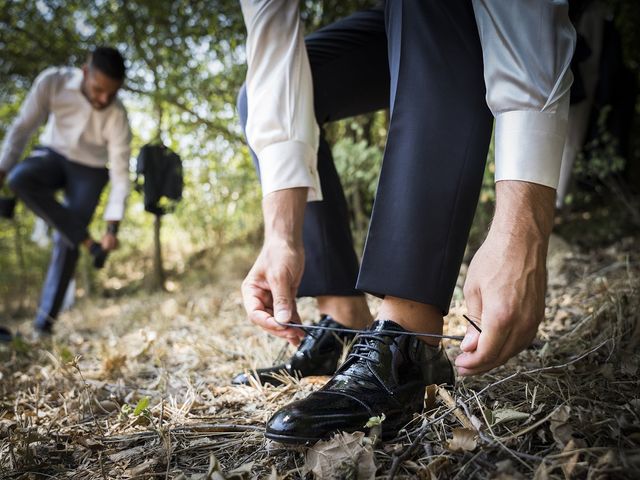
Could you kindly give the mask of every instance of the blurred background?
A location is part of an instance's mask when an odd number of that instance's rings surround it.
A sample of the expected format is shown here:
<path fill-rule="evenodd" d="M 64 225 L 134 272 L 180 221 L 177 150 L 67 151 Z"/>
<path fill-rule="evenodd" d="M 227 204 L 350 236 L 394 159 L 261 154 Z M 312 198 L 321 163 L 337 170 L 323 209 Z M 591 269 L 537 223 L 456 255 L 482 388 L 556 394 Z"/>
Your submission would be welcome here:
<path fill-rule="evenodd" d="M 83 65 L 87 51 L 96 45 L 115 45 L 127 59 L 128 77 L 121 96 L 128 110 L 134 135 L 131 166 L 132 180 L 139 148 L 158 137 L 182 158 L 185 184 L 183 198 L 174 211 L 163 217 L 159 237 L 154 234 L 154 216 L 144 211 L 142 194 L 133 190 L 120 236 L 121 246 L 101 272 L 93 270 L 88 259 L 81 260 L 76 277 L 76 298 L 114 297 L 152 290 L 174 291 L 211 282 L 210 272 L 228 249 L 246 249 L 248 258 L 259 248 L 261 237 L 260 189 L 235 111 L 235 96 L 245 77 L 244 26 L 237 0 L 152 1 L 148 0 L 0 0 L 0 137 L 6 133 L 35 77 L 48 66 Z M 601 71 L 589 111 L 589 127 L 576 158 L 566 197 L 559 205 L 556 232 L 567 241 L 584 249 L 604 246 L 628 235 L 636 239 L 640 224 L 638 201 L 640 178 L 640 102 L 637 94 L 640 76 L 640 3 L 635 0 L 600 2 L 605 34 L 598 42 L 607 42 L 597 63 Z M 361 249 L 375 192 L 389 114 L 385 111 L 330 124 L 326 128 L 350 205 L 357 248 Z M 19 203 L 14 220 L 0 219 L 0 318 L 24 318 L 33 315 L 51 250 L 42 234 L 33 236 L 36 217 Z M 377 2 L 361 0 L 301 1 L 303 18 L 308 32 Z M 479 205 L 469 243 L 467 258 L 481 244 L 493 211 L 493 163 L 490 151 Z M 105 229 L 101 216 L 107 192 L 90 228 L 96 237 Z M 594 2 L 572 2 L 572 15 L 578 16 Z M 575 61 L 574 69 L 595 54 L 589 45 Z"/>

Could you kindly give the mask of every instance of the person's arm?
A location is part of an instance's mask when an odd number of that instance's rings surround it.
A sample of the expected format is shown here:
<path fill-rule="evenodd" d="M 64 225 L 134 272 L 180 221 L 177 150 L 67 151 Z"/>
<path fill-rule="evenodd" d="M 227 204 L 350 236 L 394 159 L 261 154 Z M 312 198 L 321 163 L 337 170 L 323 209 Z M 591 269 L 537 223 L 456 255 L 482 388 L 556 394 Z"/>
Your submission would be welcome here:
<path fill-rule="evenodd" d="M 7 174 L 19 160 L 27 143 L 37 128 L 47 120 L 49 113 L 49 105 L 50 91 L 52 86 L 54 69 L 47 69 L 37 77 L 26 98 L 22 105 L 19 113 L 5 136 L 0 154 L 0 187 Z"/>
<path fill-rule="evenodd" d="M 520 0 L 516 2 L 504 2 L 500 0 L 472 0 L 483 50 L 487 102 L 495 116 L 496 208 L 493 221 L 486 239 L 474 257 L 468 271 L 464 292 L 469 314 L 481 319 L 482 335 L 470 327 L 461 346 L 463 353 L 455 360 L 459 371 L 462 375 L 481 373 L 502 364 L 530 344 L 544 315 L 546 283 L 546 253 L 553 222 L 555 190 L 557 186 L 566 131 L 572 74 L 569 67 L 575 44 L 575 32 L 569 20 L 567 3 L 559 1 Z"/>
<path fill-rule="evenodd" d="M 118 247 L 117 236 L 120 222 L 123 218 L 127 199 L 130 189 L 129 166 L 131 150 L 131 133 L 127 116 L 125 110 L 120 110 L 110 121 L 106 126 L 109 136 L 108 143 L 109 173 L 111 188 L 104 214 L 104 218 L 107 222 L 107 229 L 102 239 L 102 247 L 106 250 L 112 250 Z"/>
<path fill-rule="evenodd" d="M 244 305 L 250 320 L 270 333 L 286 338 L 295 345 L 304 334 L 300 329 L 283 327 L 277 323 L 299 322 L 295 300 L 304 265 L 304 251 L 302 243 L 302 227 L 305 207 L 308 200 L 321 200 L 321 193 L 317 167 L 317 155 L 319 131 L 314 115 L 312 78 L 299 17 L 298 2 L 293 0 L 240 0 L 247 29 L 247 79 L 248 119 L 246 129 L 249 144 L 258 156 L 263 194 L 263 212 L 265 224 L 265 240 L 260 255 L 242 285 Z"/>
<path fill-rule="evenodd" d="M 258 157 L 263 196 L 282 189 L 307 187 L 309 200 L 320 200 L 322 197 L 317 169 L 317 153 L 319 141 L 319 128 L 315 119 L 312 78 L 301 25 L 297 0 L 240 0 L 247 31 L 246 55 L 248 65 L 246 83 L 248 110 L 246 132 L 249 144 Z"/>

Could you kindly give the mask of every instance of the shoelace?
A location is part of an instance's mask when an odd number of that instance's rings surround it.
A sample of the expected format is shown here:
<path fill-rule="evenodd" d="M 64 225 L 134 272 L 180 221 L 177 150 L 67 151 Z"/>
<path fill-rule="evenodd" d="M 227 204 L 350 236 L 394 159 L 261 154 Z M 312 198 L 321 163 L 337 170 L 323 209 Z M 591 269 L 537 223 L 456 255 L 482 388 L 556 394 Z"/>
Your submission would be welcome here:
<path fill-rule="evenodd" d="M 350 329 L 342 327 L 332 327 L 317 325 L 304 325 L 295 323 L 275 322 L 284 327 L 302 328 L 307 333 L 311 333 L 307 330 L 320 330 L 335 331 L 345 333 L 353 333 L 359 335 L 371 333 L 371 330 Z M 464 336 L 434 334 L 419 332 L 400 331 L 390 330 L 378 330 L 376 334 L 399 335 L 437 338 L 455 340 L 461 342 Z M 462 315 L 480 334 L 482 331 L 478 325 L 466 315 Z"/>
<path fill-rule="evenodd" d="M 306 335 L 300 344 L 297 348 L 297 351 L 303 351 L 307 344 L 317 339 L 319 334 L 318 331 L 328 331 L 345 333 L 349 333 L 342 328 L 334 327 L 330 327 L 323 325 L 311 325 L 291 324 L 303 330 Z M 274 361 L 273 365 L 277 365 L 284 361 L 288 350 L 289 344 L 285 343 Z M 312 329 L 316 329 L 316 334 L 313 333 Z M 323 323 L 324 319 L 319 322 Z M 283 325 L 288 325 L 286 324 L 280 323 Z"/>

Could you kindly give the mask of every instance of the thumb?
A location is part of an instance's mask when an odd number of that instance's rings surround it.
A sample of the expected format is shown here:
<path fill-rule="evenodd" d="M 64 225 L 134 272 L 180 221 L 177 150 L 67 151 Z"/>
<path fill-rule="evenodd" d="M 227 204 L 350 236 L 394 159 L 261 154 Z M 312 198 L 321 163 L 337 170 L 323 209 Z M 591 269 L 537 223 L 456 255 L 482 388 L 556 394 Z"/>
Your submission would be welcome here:
<path fill-rule="evenodd" d="M 291 287 L 286 279 L 286 275 L 273 281 L 271 287 L 273 301 L 274 317 L 277 322 L 282 323 L 289 323 L 292 319 L 294 308 L 294 301 L 291 293 L 292 291 Z"/>
<path fill-rule="evenodd" d="M 477 324 L 480 323 L 482 314 L 482 301 L 481 294 L 479 289 L 471 289 L 465 296 L 465 300 L 467 307 L 467 316 Z M 464 338 L 460 345 L 461 350 L 464 352 L 471 352 L 476 350 L 478 344 L 480 332 L 472 325 L 467 320 L 467 330 Z"/>

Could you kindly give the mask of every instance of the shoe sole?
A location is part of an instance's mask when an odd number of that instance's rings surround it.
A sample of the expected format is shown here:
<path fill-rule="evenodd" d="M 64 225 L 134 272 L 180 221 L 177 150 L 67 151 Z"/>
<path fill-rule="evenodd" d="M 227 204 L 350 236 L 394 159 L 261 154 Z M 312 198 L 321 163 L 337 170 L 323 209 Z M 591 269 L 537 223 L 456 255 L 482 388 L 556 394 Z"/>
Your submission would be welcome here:
<path fill-rule="evenodd" d="M 264 435 L 267 439 L 279 442 L 280 443 L 294 445 L 305 445 L 328 439 L 337 432 L 350 433 L 360 431 L 368 434 L 370 429 L 357 428 L 350 430 L 335 430 L 328 433 L 324 436 L 312 437 L 293 435 L 285 435 L 271 432 L 267 430 Z M 383 428 L 381 437 L 380 437 L 383 442 L 394 439 L 402 428 L 409 423 L 410 419 L 404 419 L 393 424 L 387 424 L 387 429 Z"/>
<path fill-rule="evenodd" d="M 324 439 L 326 438 L 320 437 L 321 438 L 313 437 L 305 437 L 286 435 L 265 432 L 265 438 L 285 444 L 297 445 L 313 443 Z"/>

